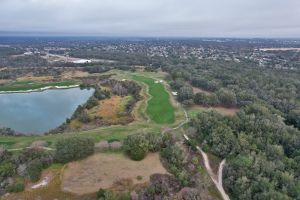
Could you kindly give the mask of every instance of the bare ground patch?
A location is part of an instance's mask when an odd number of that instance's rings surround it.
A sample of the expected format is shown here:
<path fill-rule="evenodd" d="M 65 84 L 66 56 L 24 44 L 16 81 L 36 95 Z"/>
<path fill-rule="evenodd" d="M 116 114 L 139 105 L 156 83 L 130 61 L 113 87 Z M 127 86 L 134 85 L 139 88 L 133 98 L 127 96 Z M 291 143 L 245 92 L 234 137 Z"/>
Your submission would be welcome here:
<path fill-rule="evenodd" d="M 38 76 L 28 75 L 26 76 L 25 76 L 17 78 L 17 81 L 49 81 L 54 79 L 54 77 L 52 76 Z"/>
<path fill-rule="evenodd" d="M 224 115 L 230 116 L 234 116 L 239 110 L 238 108 L 233 108 L 217 107 L 207 107 L 199 105 L 194 105 L 189 109 L 194 110 L 192 109 L 199 110 L 212 111 L 216 111 Z"/>
<path fill-rule="evenodd" d="M 150 175 L 157 173 L 163 174 L 167 173 L 166 169 L 161 164 L 158 153 L 148 154 L 144 160 L 140 161 L 133 161 L 121 154 L 110 154 L 100 153 L 92 156 L 84 160 L 76 162 L 69 163 L 65 169 L 63 173 L 62 184 L 62 190 L 67 192 L 71 192 L 77 194 L 85 194 L 92 193 L 97 191 L 101 188 L 106 189 L 115 187 L 119 183 L 123 181 L 127 182 L 127 187 L 132 187 L 132 185 L 147 183 L 149 180 Z"/>
<path fill-rule="evenodd" d="M 79 78 L 84 77 L 88 77 L 89 75 L 89 73 L 88 72 L 84 72 L 79 70 L 73 70 L 71 71 L 66 71 L 62 73 L 61 77 L 65 79 Z"/>
<path fill-rule="evenodd" d="M 204 93 L 209 95 L 210 94 L 212 93 L 210 92 L 197 87 L 192 87 L 193 91 L 194 94 L 199 93 Z"/>
<path fill-rule="evenodd" d="M 12 80 L 6 79 L 0 79 L 0 84 L 5 84 L 10 82 Z"/>

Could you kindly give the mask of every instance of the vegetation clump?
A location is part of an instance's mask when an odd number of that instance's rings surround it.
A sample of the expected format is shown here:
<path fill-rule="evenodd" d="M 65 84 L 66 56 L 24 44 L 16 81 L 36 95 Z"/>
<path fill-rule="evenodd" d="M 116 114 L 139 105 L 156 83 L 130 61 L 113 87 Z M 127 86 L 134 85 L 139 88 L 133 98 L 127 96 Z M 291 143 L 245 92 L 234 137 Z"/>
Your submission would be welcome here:
<path fill-rule="evenodd" d="M 138 161 L 144 159 L 148 151 L 152 152 L 156 152 L 160 150 L 162 146 L 162 139 L 160 135 L 159 134 L 151 133 L 144 133 L 140 134 L 136 134 L 128 136 L 124 141 L 124 149 L 131 159 Z"/>
<path fill-rule="evenodd" d="M 55 159 L 56 161 L 61 163 L 65 163 L 77 160 L 82 159 L 94 153 L 94 142 L 92 139 L 83 137 L 73 137 L 69 138 L 65 138 L 58 140 L 56 144 Z"/>
<path fill-rule="evenodd" d="M 47 152 L 41 149 L 35 148 L 27 149 L 17 153 L 12 153 L 5 150 L 0 150 L 0 194 L 7 192 L 20 192 L 24 190 L 25 179 L 29 179 L 33 182 L 39 181 L 41 174 L 42 170 L 50 166 L 53 162 L 53 156 L 51 152 Z"/>

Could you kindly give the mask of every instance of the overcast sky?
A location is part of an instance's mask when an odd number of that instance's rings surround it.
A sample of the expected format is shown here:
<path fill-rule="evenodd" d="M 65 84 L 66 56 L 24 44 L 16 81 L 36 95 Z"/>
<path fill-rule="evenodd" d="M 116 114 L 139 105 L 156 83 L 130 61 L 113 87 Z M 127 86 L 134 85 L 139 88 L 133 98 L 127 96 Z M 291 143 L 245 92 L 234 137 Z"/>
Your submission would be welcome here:
<path fill-rule="evenodd" d="M 176 36 L 199 37 L 300 37 L 300 0 L 0 0 L 0 32 L 22 32 L 54 34 L 83 35 L 108 36 Z"/>

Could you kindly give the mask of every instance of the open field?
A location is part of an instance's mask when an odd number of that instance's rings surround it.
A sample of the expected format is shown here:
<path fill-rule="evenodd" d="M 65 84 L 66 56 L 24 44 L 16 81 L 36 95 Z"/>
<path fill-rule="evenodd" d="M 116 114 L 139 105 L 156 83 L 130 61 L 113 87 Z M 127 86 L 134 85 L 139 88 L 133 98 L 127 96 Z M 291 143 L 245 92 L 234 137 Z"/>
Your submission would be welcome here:
<path fill-rule="evenodd" d="M 73 70 L 69 71 L 65 71 L 65 72 L 61 74 L 61 78 L 66 79 L 71 79 L 76 78 L 85 77 L 89 76 L 89 73 L 88 72 L 84 72 L 79 70 Z"/>
<path fill-rule="evenodd" d="M 16 80 L 19 81 L 49 81 L 54 79 L 54 77 L 52 76 L 36 76 L 28 75 L 30 76 L 25 76 L 17 78 Z"/>
<path fill-rule="evenodd" d="M 210 92 L 197 87 L 192 87 L 193 91 L 194 94 L 199 93 L 204 93 L 208 95 L 212 93 Z"/>
<path fill-rule="evenodd" d="M 51 200 L 55 199 L 60 200 L 65 200 L 70 199 L 79 200 L 87 198 L 88 199 L 92 197 L 95 198 L 96 194 L 92 194 L 81 196 L 62 191 L 61 188 L 61 170 L 62 166 L 52 166 L 45 170 L 44 171 L 42 177 L 46 175 L 51 176 L 51 180 L 47 186 L 42 187 L 35 189 L 31 189 L 27 188 L 24 192 L 18 193 L 12 193 L 9 195 L 2 198 L 5 200 L 30 200 L 34 199 L 47 200 Z M 27 183 L 27 187 L 31 186 Z"/>
<path fill-rule="evenodd" d="M 148 103 L 146 111 L 151 120 L 152 120 L 157 123 L 162 124 L 166 124 L 174 123 L 175 119 L 174 112 L 174 108 L 171 103 L 170 100 L 170 96 L 168 92 L 166 92 L 164 85 L 160 83 L 156 83 L 153 79 L 142 76 L 133 75 L 134 80 L 143 82 L 149 86 L 149 93 L 151 97 Z"/>
<path fill-rule="evenodd" d="M 9 84 L 0 86 L 0 91 L 4 91 L 2 92 L 9 91 L 23 91 L 39 89 L 47 87 L 53 87 L 58 86 L 58 87 L 75 85 L 79 84 L 79 81 L 71 80 L 64 80 L 66 81 L 50 82 L 32 81 L 18 81 L 10 83 Z"/>
<path fill-rule="evenodd" d="M 194 105 L 188 108 L 187 109 L 188 114 L 190 118 L 194 117 L 199 113 L 205 111 L 211 111 L 213 110 L 218 112 L 224 115 L 230 116 L 234 116 L 239 110 L 238 108 L 233 108 L 217 107 L 206 107 L 198 105 Z"/>
<path fill-rule="evenodd" d="M 119 182 L 126 181 L 126 189 L 129 189 L 135 185 L 145 183 L 149 181 L 149 176 L 155 173 L 166 174 L 167 172 L 165 168 L 161 164 L 158 153 L 152 154 L 147 155 L 146 158 L 141 161 L 133 161 L 126 157 L 122 154 L 115 154 L 99 153 L 85 159 L 81 161 L 73 162 L 68 164 L 64 170 L 62 178 L 62 190 L 68 192 L 74 193 L 80 195 L 92 193 L 97 191 L 101 188 L 105 189 L 112 188 L 117 189 Z"/>

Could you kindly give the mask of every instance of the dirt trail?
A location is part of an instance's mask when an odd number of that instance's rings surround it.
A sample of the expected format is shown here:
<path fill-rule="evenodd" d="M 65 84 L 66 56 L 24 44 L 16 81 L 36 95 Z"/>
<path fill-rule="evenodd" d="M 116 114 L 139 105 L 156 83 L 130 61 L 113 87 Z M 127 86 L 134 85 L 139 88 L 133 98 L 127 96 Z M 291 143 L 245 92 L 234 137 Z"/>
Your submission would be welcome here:
<path fill-rule="evenodd" d="M 26 147 L 24 148 L 19 148 L 11 149 L 7 149 L 7 151 L 11 152 L 16 151 L 20 151 L 25 149 L 29 149 L 33 147 Z M 54 149 L 49 147 L 39 147 L 37 148 L 43 149 L 48 151 L 52 151 L 56 149 Z"/>
<path fill-rule="evenodd" d="M 229 196 L 226 193 L 223 187 L 223 178 L 222 180 L 223 174 L 223 169 L 226 162 L 226 161 L 227 160 L 223 159 L 219 166 L 218 170 L 218 174 L 215 174 L 212 169 L 210 165 L 209 159 L 206 153 L 198 146 L 196 146 L 197 149 L 201 154 L 203 158 L 205 167 L 210 177 L 217 188 L 221 195 L 224 200 L 230 200 Z M 183 109 L 185 116 L 185 120 L 177 126 L 173 128 L 162 132 L 162 134 L 169 132 L 167 131 L 175 130 L 180 128 L 184 125 L 189 122 L 189 118 L 187 113 L 185 109 Z M 189 141 L 190 139 L 186 134 L 182 135 L 184 136 L 185 140 Z"/>
<path fill-rule="evenodd" d="M 196 146 L 197 149 L 201 154 L 203 158 L 205 167 L 210 177 L 217 188 L 221 195 L 224 200 L 230 200 L 229 196 L 226 193 L 223 187 L 222 179 L 223 175 L 223 168 L 227 160 L 223 159 L 219 166 L 218 172 L 217 176 L 216 173 L 215 175 L 210 165 L 210 163 L 207 154 L 198 146 Z M 186 135 L 184 133 L 184 138 L 188 141 L 191 139 Z"/>

